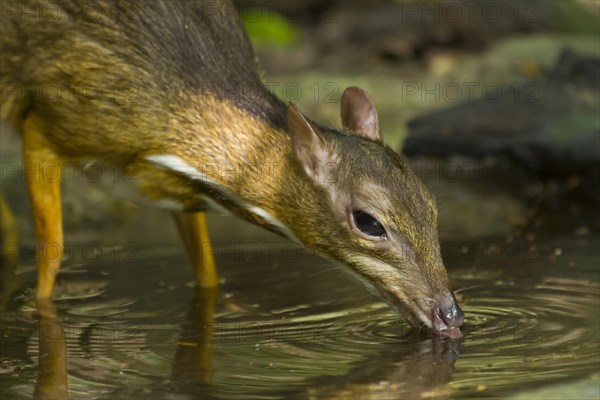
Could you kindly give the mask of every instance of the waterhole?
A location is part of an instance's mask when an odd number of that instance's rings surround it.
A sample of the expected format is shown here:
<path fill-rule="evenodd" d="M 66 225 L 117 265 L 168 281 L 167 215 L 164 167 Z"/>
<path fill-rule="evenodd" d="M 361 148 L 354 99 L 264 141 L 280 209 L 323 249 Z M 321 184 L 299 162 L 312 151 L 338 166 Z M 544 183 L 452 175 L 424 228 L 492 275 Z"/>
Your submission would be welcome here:
<path fill-rule="evenodd" d="M 56 300 L 57 319 L 39 319 L 34 311 L 31 288 L 18 296 L 15 306 L 2 314 L 2 399 L 26 399 L 67 382 L 70 399 L 248 399 L 263 398 L 358 399 L 507 397 L 532 390 L 546 390 L 559 395 L 576 384 L 578 397 L 598 398 L 599 338 L 599 293 L 597 236 L 589 235 L 584 238 L 560 237 L 541 245 L 536 257 L 514 250 L 506 257 L 489 257 L 462 246 L 465 256 L 448 261 L 451 280 L 466 315 L 463 340 L 446 340 L 406 324 L 400 317 L 336 266 L 283 241 L 266 244 L 216 246 L 221 282 L 219 291 L 196 291 L 183 251 L 178 245 L 136 249 L 136 257 L 108 257 L 94 263 L 73 263 L 63 268 Z M 21 266 L 17 272 L 27 288 L 34 286 L 35 274 L 32 264 Z"/>

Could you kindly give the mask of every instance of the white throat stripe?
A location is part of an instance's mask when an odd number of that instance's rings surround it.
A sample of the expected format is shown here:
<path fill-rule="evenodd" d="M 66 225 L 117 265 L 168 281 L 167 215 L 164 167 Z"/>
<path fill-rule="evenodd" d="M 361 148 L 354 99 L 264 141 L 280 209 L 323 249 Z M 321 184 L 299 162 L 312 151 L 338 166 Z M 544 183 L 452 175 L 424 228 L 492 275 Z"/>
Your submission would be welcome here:
<path fill-rule="evenodd" d="M 202 173 L 179 157 L 174 155 L 151 155 L 146 157 L 147 160 L 161 167 L 181 174 L 193 180 L 200 181 L 206 184 L 247 211 L 259 217 L 267 223 L 279 229 L 281 233 L 293 241 L 300 243 L 300 242 L 290 229 L 262 208 L 252 204 L 236 195 L 228 191 L 207 175 Z"/>

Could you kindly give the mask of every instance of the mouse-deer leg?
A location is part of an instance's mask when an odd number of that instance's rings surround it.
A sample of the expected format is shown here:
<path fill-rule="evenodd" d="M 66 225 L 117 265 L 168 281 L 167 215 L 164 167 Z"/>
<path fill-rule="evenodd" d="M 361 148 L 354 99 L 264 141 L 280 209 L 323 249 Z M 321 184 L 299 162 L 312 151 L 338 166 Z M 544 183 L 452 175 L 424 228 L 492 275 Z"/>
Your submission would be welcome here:
<path fill-rule="evenodd" d="M 198 287 L 215 287 L 218 283 L 218 277 L 207 226 L 205 212 L 196 212 L 192 213 L 180 212 L 172 212 L 194 271 L 196 280 Z"/>
<path fill-rule="evenodd" d="M 0 258 L 7 261 L 10 264 L 18 264 L 18 251 L 16 250 L 18 243 L 18 234 L 14 216 L 9 207 L 1 191 L 0 194 L 0 237 L 1 243 Z"/>
<path fill-rule="evenodd" d="M 15 271 L 19 263 L 19 253 L 18 232 L 15 219 L 0 190 L 0 311 L 4 310 L 9 303 L 10 296 L 19 288 L 20 280 Z"/>
<path fill-rule="evenodd" d="M 36 293 L 36 298 L 51 298 L 56 278 L 63 254 L 63 237 L 61 199 L 61 180 L 63 169 L 63 163 L 61 159 L 53 150 L 50 144 L 44 135 L 44 126 L 41 120 L 31 112 L 24 121 L 22 127 L 24 171 L 33 212 L 36 240 L 36 247 L 38 270 L 38 277 Z"/>

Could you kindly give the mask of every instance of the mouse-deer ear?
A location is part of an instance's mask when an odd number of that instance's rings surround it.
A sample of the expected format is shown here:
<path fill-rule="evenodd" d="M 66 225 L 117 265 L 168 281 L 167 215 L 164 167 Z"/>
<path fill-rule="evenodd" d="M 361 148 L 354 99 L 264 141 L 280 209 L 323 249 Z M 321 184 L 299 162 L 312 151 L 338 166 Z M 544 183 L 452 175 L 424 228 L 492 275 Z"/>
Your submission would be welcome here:
<path fill-rule="evenodd" d="M 364 137 L 374 140 L 382 141 L 379 128 L 378 118 L 374 103 L 366 91 L 357 87 L 348 87 L 344 92 L 341 99 L 341 118 L 343 127 Z"/>
<path fill-rule="evenodd" d="M 290 102 L 288 106 L 287 118 L 288 124 L 288 130 L 291 137 L 293 153 L 300 164 L 309 177 L 317 181 L 319 180 L 319 172 L 326 166 L 327 160 L 327 153 L 324 148 L 322 139 L 319 134 L 317 129 L 312 126 L 302 114 L 294 103 Z"/>

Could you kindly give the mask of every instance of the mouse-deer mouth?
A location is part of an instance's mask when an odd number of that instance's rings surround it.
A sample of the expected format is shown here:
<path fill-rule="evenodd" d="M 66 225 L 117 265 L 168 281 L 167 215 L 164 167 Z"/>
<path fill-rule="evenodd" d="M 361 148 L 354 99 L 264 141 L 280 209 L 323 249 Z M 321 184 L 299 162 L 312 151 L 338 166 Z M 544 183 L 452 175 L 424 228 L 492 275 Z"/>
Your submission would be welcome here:
<path fill-rule="evenodd" d="M 432 312 L 432 317 L 431 321 L 433 331 L 439 334 L 444 337 L 447 337 L 451 339 L 457 339 L 463 337 L 463 335 L 459 327 L 452 324 L 448 322 L 440 308 L 435 308 Z"/>
<path fill-rule="evenodd" d="M 464 315 L 448 285 L 446 274 L 437 281 L 424 280 L 421 274 L 409 274 L 387 262 L 371 257 L 355 255 L 349 264 L 354 267 L 346 269 L 362 282 L 365 287 L 378 296 L 402 316 L 402 318 L 419 330 L 425 326 L 441 336 L 453 339 L 463 337 L 460 328 L 464 321 Z"/>
<path fill-rule="evenodd" d="M 434 306 L 431 313 L 432 327 L 435 331 L 445 336 L 453 339 L 463 337 L 459 327 L 464 323 L 464 313 L 456 301 L 455 297 L 451 296 L 448 300 L 440 302 L 440 304 Z"/>
<path fill-rule="evenodd" d="M 449 300 L 432 305 L 422 305 L 417 302 L 411 303 L 402 300 L 403 296 L 390 290 L 381 291 L 384 300 L 401 314 L 405 320 L 412 324 L 416 328 L 422 328 L 424 325 L 431 329 L 434 333 L 446 338 L 453 339 L 458 339 L 463 337 L 460 327 L 464 321 L 464 313 L 452 295 Z"/>

